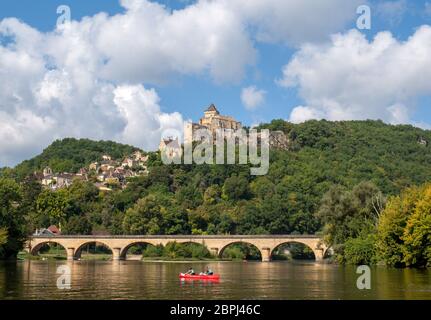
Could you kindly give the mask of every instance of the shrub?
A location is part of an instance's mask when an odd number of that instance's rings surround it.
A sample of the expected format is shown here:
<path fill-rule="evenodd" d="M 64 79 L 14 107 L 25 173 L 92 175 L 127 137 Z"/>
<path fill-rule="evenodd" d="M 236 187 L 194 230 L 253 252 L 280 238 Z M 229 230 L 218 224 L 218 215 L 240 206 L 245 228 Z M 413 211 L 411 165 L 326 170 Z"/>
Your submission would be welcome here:
<path fill-rule="evenodd" d="M 372 264 L 376 262 L 376 254 L 374 236 L 367 236 L 363 238 L 362 237 L 356 238 L 351 238 L 346 241 L 344 245 L 344 258 L 346 263 L 358 265 L 367 264 Z"/>

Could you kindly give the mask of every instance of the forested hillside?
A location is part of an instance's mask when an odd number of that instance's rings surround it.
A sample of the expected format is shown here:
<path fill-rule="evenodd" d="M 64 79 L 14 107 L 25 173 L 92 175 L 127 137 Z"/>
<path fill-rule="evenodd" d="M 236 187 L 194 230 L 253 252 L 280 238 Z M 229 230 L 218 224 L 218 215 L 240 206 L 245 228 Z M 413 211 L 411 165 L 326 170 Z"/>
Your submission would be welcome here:
<path fill-rule="evenodd" d="M 12 170 L 5 170 L 8 174 L 13 176 L 20 180 L 24 178 L 35 171 L 40 171 L 47 166 L 51 167 L 54 172 L 69 172 L 73 173 L 78 171 L 82 167 L 87 166 L 94 161 L 100 160 L 101 156 L 105 154 L 111 155 L 115 159 L 119 159 L 129 154 L 138 149 L 138 148 L 110 141 L 94 141 L 87 139 L 82 139 L 66 138 L 62 140 L 57 140 L 49 146 L 39 155 L 29 160 L 24 161 L 18 165 Z"/>
<path fill-rule="evenodd" d="M 261 126 L 276 130 L 282 130 L 288 133 L 293 141 L 293 148 L 296 152 L 286 153 L 277 153 L 277 157 L 272 157 L 272 170 L 281 157 L 290 163 L 290 171 L 285 171 L 280 175 L 304 175 L 309 169 L 318 183 L 322 181 L 349 186 L 353 186 L 361 181 L 368 180 L 373 181 L 385 193 L 395 193 L 407 186 L 424 182 L 429 179 L 431 162 L 431 131 L 417 128 L 407 125 L 392 126 L 379 121 L 343 121 L 339 122 L 319 121 L 309 121 L 301 124 L 293 125 L 280 120 L 275 120 L 270 124 Z"/>

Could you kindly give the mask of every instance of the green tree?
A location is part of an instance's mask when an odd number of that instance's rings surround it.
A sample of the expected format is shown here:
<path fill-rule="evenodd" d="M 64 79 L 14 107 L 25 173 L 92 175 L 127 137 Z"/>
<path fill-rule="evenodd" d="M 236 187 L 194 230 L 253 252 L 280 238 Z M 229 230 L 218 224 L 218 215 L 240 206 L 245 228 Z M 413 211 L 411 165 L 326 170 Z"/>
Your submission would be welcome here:
<path fill-rule="evenodd" d="M 204 203 L 207 205 L 213 205 L 217 203 L 221 200 L 221 190 L 219 186 L 217 185 L 211 185 L 211 186 L 207 188 L 204 194 Z"/>
<path fill-rule="evenodd" d="M 45 189 L 38 197 L 36 203 L 37 214 L 39 227 L 47 227 L 46 224 L 55 224 L 60 227 L 66 222 L 67 215 L 67 211 L 69 207 L 68 194 L 67 189 L 62 189 L 55 191 L 50 191 L 49 189 Z"/>
<path fill-rule="evenodd" d="M 8 235 L 7 229 L 5 228 L 0 228 L 0 247 L 6 243 L 7 243 Z M 1 256 L 1 252 L 0 254 Z"/>
<path fill-rule="evenodd" d="M 377 258 L 376 250 L 375 245 L 375 234 L 369 234 L 367 235 L 362 235 L 356 238 L 349 238 L 344 244 L 344 253 L 343 257 L 344 261 L 351 264 L 360 265 L 367 264 L 367 265 L 375 263 Z"/>
<path fill-rule="evenodd" d="M 427 185 L 420 198 L 417 202 L 414 210 L 407 221 L 402 238 L 404 242 L 404 257 L 403 262 L 408 266 L 431 266 L 431 185 Z"/>
<path fill-rule="evenodd" d="M 62 233 L 68 235 L 90 235 L 92 231 L 92 226 L 90 222 L 86 216 L 85 215 L 79 216 L 75 215 L 71 217 L 70 217 L 67 222 L 62 229 Z"/>
<path fill-rule="evenodd" d="M 16 182 L 11 179 L 1 178 L 0 181 L 0 229 L 3 230 L 2 239 L 2 243 L 0 246 L 0 258 L 6 258 L 15 257 L 19 250 L 21 250 L 26 237 L 25 216 L 25 212 L 21 209 L 22 195 L 21 188 Z M 7 237 L 4 232 L 7 230 Z"/>
<path fill-rule="evenodd" d="M 128 234 L 159 234 L 163 232 L 161 227 L 163 224 L 163 216 L 162 211 L 167 210 L 160 206 L 155 195 L 150 195 L 141 199 L 131 208 L 126 211 L 123 222 L 123 227 L 124 231 Z"/>
<path fill-rule="evenodd" d="M 426 184 L 419 187 L 410 187 L 403 191 L 400 196 L 390 198 L 386 207 L 380 216 L 378 225 L 377 242 L 377 248 L 381 259 L 389 265 L 399 267 L 409 266 L 420 267 L 431 265 L 431 192 L 431 184 Z"/>
<path fill-rule="evenodd" d="M 242 176 L 232 175 L 231 177 L 226 179 L 224 184 L 223 187 L 223 198 L 229 200 L 234 200 L 234 201 L 242 199 L 246 199 L 249 195 L 249 186 L 248 182 L 246 178 Z"/>
<path fill-rule="evenodd" d="M 337 255 L 338 260 L 353 263 L 366 258 L 368 262 L 373 259 L 364 256 L 363 247 L 364 244 L 370 244 L 371 240 L 363 235 L 374 234 L 380 212 L 384 206 L 385 200 L 379 190 L 374 184 L 367 182 L 363 182 L 354 187 L 351 192 L 339 186 L 332 187 L 323 197 L 321 206 L 317 214 L 324 224 L 324 230 L 325 239 L 329 245 L 333 247 Z M 374 253 L 374 243 L 367 253 Z M 348 252 L 344 251 L 348 248 Z"/>
<path fill-rule="evenodd" d="M 400 267 L 405 266 L 404 257 L 405 253 L 403 237 L 405 228 L 410 215 L 415 209 L 418 200 L 422 192 L 422 188 L 415 187 L 411 187 L 402 192 L 401 196 L 394 196 L 388 199 L 388 203 L 379 218 L 377 230 L 377 248 L 380 258 L 387 264 L 391 266 Z"/>

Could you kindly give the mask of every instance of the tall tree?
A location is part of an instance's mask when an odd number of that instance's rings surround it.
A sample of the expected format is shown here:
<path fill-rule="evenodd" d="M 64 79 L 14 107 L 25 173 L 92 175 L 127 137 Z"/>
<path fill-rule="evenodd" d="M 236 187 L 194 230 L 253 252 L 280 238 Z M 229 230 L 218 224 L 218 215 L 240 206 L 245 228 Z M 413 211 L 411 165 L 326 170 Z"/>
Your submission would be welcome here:
<path fill-rule="evenodd" d="M 67 211 L 69 207 L 68 194 L 67 189 L 61 189 L 57 191 L 52 191 L 46 188 L 39 196 L 36 202 L 37 214 L 38 222 L 40 227 L 47 227 L 47 224 L 54 224 L 60 227 L 67 221 Z"/>
<path fill-rule="evenodd" d="M 161 227 L 163 225 L 162 214 L 162 210 L 166 210 L 161 207 L 157 201 L 156 197 L 154 195 L 150 195 L 146 197 L 141 199 L 131 208 L 126 211 L 123 222 L 123 228 L 126 233 L 131 234 L 137 235 L 154 234 L 158 234 L 163 231 Z"/>
<path fill-rule="evenodd" d="M 422 267 L 431 265 L 431 184 L 426 184 L 420 187 L 412 187 L 405 190 L 400 196 L 390 198 L 387 206 L 380 217 L 378 228 L 378 236 L 377 247 L 383 260 L 389 265 L 398 266 L 411 266 Z"/>
<path fill-rule="evenodd" d="M 22 194 L 20 186 L 14 181 L 10 179 L 0 179 L 0 227 L 3 231 L 3 237 L 2 242 L 4 243 L 0 245 L 0 258 L 4 258 L 15 257 L 18 251 L 22 249 L 26 236 L 26 231 L 24 215 L 25 213 L 20 207 L 22 200 Z M 7 238 L 5 233 L 7 229 Z"/>
<path fill-rule="evenodd" d="M 352 263 L 365 262 L 371 262 L 375 255 L 374 240 L 369 238 L 375 231 L 379 215 L 384 205 L 385 201 L 384 197 L 376 186 L 369 182 L 363 182 L 354 187 L 352 191 L 347 190 L 339 186 L 332 187 L 323 197 L 321 206 L 317 214 L 324 224 L 324 231 L 325 239 L 329 245 L 333 247 L 339 260 L 344 262 L 347 257 Z M 369 250 L 364 253 L 364 248 Z M 371 247 L 367 248 L 370 243 Z"/>

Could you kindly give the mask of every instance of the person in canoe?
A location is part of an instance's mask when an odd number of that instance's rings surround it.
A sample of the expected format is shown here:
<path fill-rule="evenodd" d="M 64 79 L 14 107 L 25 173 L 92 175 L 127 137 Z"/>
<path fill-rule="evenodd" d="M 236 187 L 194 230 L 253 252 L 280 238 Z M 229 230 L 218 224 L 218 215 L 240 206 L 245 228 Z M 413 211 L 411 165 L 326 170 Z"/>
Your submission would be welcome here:
<path fill-rule="evenodd" d="M 194 269 L 191 267 L 190 266 L 189 270 L 184 274 L 195 275 Z"/>
<path fill-rule="evenodd" d="M 210 266 L 207 266 L 205 271 L 200 273 L 200 275 L 213 275 L 213 271 L 208 267 Z"/>

